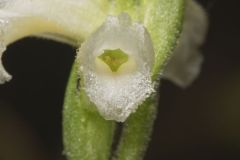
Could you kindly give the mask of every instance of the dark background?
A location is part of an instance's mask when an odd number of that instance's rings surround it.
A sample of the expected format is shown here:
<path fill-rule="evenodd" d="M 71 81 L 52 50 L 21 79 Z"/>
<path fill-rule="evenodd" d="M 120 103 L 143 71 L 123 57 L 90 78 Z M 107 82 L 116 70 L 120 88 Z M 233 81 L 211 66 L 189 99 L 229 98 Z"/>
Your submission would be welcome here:
<path fill-rule="evenodd" d="M 205 43 L 202 48 L 205 59 L 202 69 L 201 74 L 191 87 L 184 89 L 179 88 L 167 81 L 163 81 L 159 92 L 161 93 L 158 117 L 155 124 L 152 140 L 145 159 L 148 160 L 191 160 L 236 160 L 240 159 L 240 64 L 239 60 L 240 48 L 240 1 L 234 0 L 225 1 L 223 0 L 199 0 L 206 10 L 209 16 L 210 22 L 209 32 Z M 27 38 L 19 41 L 9 46 L 3 58 L 4 65 L 9 72 L 13 75 L 13 80 L 4 85 L 0 85 L 0 160 L 56 160 L 65 159 L 62 155 L 62 128 L 61 124 L 62 116 L 62 106 L 65 88 L 67 80 L 74 57 L 75 49 L 59 43 L 31 38 Z"/>

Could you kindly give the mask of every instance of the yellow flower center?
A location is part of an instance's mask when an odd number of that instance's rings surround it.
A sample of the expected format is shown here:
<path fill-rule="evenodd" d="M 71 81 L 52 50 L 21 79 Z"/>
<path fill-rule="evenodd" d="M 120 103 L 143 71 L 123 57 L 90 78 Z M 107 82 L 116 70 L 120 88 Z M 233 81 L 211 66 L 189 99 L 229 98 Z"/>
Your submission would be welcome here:
<path fill-rule="evenodd" d="M 104 53 L 97 57 L 99 58 L 106 64 L 107 64 L 109 68 L 110 68 L 112 72 L 117 72 L 121 65 L 127 62 L 128 60 L 128 55 L 125 53 L 120 49 L 115 49 L 117 50 L 105 50 Z"/>

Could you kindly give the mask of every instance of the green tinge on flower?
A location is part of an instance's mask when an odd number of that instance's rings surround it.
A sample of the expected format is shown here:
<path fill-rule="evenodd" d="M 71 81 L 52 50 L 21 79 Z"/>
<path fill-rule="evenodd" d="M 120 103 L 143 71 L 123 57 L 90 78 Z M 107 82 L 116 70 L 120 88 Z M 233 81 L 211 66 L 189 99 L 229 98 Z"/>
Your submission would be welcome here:
<path fill-rule="evenodd" d="M 123 122 L 130 114 L 135 111 L 140 104 L 154 91 L 151 79 L 151 71 L 154 61 L 154 52 L 150 36 L 142 24 L 138 23 L 132 23 L 129 15 L 124 13 L 117 17 L 113 16 L 109 16 L 104 24 L 83 43 L 79 51 L 77 59 L 78 59 L 80 66 L 79 68 L 81 76 L 84 82 L 84 88 L 89 98 L 96 106 L 102 116 L 106 119 L 119 121 Z M 118 60 L 119 61 L 123 60 L 119 69 L 115 71 L 114 69 L 101 69 L 115 56 L 120 56 Z M 99 63 L 99 57 L 101 57 L 105 62 Z M 106 61 L 106 50 L 109 57 L 110 53 L 112 58 L 108 57 Z M 112 49 L 112 53 L 108 51 Z M 107 64 L 110 66 L 114 64 Z"/>
<path fill-rule="evenodd" d="M 117 72 L 122 65 L 126 62 L 128 61 L 128 55 L 121 50 L 119 49 L 115 49 L 117 50 L 105 50 L 103 54 L 98 57 L 100 59 L 107 65 L 112 72 Z"/>

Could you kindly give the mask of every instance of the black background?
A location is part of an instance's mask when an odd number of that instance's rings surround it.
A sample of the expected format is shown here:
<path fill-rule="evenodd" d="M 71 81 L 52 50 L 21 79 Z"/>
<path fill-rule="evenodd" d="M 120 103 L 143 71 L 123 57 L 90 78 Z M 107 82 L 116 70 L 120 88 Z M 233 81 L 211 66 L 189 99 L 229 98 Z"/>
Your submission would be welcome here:
<path fill-rule="evenodd" d="M 145 159 L 150 160 L 213 160 L 217 159 L 230 160 L 240 159 L 240 58 L 240 10 L 239 12 L 240 1 L 234 0 L 225 1 L 223 0 L 199 0 L 206 10 L 209 16 L 210 26 L 206 41 L 202 48 L 205 60 L 202 69 L 201 74 L 191 87 L 184 90 L 179 88 L 167 81 L 163 81 L 159 92 L 161 93 L 158 117 L 155 124 L 152 140 Z M 26 38 L 15 43 L 9 46 L 3 58 L 3 63 L 6 68 L 13 76 L 13 80 L 6 84 L 0 86 L 0 111 L 14 117 L 10 122 L 5 120 L 6 124 L 3 128 L 0 121 L 0 135 L 9 130 L 5 136 L 10 139 L 20 136 L 22 134 L 27 133 L 26 139 L 31 139 L 32 150 L 37 150 L 32 159 L 50 159 L 56 160 L 65 159 L 62 155 L 62 128 L 61 124 L 62 116 L 62 106 L 65 88 L 72 63 L 74 59 L 75 49 L 70 46 L 50 41 L 42 40 L 31 38 Z M 1 158 L 1 145 L 4 144 L 0 142 L 0 160 L 16 160 L 9 158 Z M 11 148 L 9 152 L 11 155 Z"/>

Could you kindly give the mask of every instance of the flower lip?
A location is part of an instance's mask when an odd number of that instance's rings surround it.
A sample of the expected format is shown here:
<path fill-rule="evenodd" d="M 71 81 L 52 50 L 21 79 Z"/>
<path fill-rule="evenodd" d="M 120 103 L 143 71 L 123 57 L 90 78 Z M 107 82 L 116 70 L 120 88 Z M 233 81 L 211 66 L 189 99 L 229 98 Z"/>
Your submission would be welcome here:
<path fill-rule="evenodd" d="M 142 24 L 138 23 L 132 23 L 130 17 L 126 14 L 122 14 L 117 17 L 113 16 L 109 16 L 104 24 L 83 43 L 79 51 L 77 59 L 80 63 L 80 73 L 82 77 L 84 85 L 84 89 L 89 98 L 96 106 L 101 115 L 106 119 L 124 122 L 131 113 L 135 111 L 140 104 L 154 91 L 151 79 L 151 71 L 154 60 L 154 52 L 150 36 Z M 106 53 L 111 55 L 111 57 L 106 58 Z M 116 65 L 112 69 L 109 65 Z M 113 58 L 117 58 L 114 61 L 118 63 L 113 63 Z"/>

